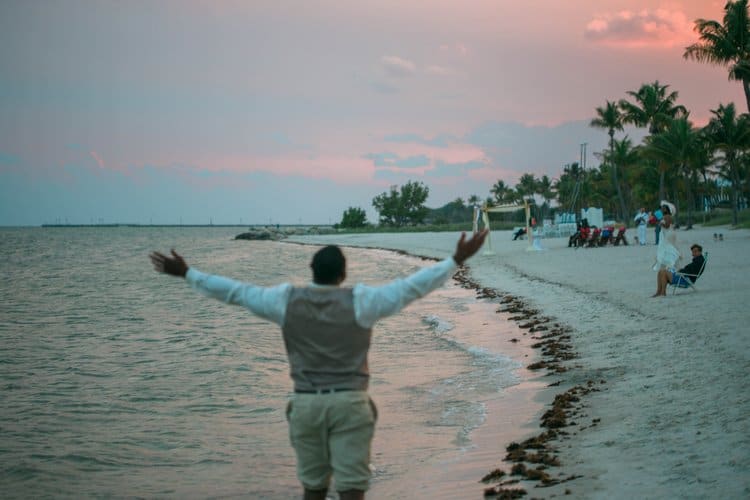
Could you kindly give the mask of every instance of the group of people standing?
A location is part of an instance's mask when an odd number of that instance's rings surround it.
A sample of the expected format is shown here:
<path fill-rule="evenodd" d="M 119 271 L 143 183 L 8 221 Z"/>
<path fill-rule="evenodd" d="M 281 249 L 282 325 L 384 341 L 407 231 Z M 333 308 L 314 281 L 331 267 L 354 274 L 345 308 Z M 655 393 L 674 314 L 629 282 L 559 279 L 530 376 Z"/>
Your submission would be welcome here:
<path fill-rule="evenodd" d="M 655 225 L 655 244 L 658 245 L 660 241 L 660 234 L 663 227 L 662 220 L 663 222 L 665 214 L 671 218 L 676 212 L 674 205 L 666 201 L 662 201 L 661 207 L 653 212 L 647 212 L 642 206 L 635 216 L 634 220 L 637 226 L 637 240 L 642 246 L 647 244 L 647 234 L 646 232 L 648 225 Z"/>

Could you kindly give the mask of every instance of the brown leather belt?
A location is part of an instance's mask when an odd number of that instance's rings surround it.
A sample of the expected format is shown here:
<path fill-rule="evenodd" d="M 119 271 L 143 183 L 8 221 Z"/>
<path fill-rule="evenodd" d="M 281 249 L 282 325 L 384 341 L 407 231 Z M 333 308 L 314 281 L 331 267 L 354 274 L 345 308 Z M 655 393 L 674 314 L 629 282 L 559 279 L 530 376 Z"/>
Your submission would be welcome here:
<path fill-rule="evenodd" d="M 354 391 L 358 389 L 346 388 L 326 388 L 324 389 L 313 389 L 309 390 L 299 389 L 295 389 L 294 392 L 298 394 L 327 394 L 339 392 L 350 391 Z"/>

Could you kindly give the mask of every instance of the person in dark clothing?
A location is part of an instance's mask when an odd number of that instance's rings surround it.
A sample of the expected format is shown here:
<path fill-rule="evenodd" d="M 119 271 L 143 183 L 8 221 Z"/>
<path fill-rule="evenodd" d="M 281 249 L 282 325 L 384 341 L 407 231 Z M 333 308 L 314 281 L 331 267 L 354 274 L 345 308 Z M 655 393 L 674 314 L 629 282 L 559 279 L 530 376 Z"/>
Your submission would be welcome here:
<path fill-rule="evenodd" d="M 702 254 L 702 247 L 697 244 L 691 245 L 691 250 L 693 257 L 692 261 L 677 272 L 673 269 L 660 269 L 657 274 L 657 292 L 651 297 L 665 296 L 667 286 L 670 285 L 685 287 L 695 282 L 702 272 L 705 260 Z M 690 279 L 690 283 L 686 282 Z"/>
<path fill-rule="evenodd" d="M 524 227 L 520 228 L 514 233 L 513 241 L 517 240 L 520 237 L 526 234 L 526 228 Z"/>

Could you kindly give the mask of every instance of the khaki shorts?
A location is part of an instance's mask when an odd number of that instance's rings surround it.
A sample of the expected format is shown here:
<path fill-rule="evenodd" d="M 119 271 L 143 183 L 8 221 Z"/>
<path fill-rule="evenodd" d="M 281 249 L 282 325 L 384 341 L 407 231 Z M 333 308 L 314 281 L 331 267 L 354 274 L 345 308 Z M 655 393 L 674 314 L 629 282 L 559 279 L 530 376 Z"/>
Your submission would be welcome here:
<path fill-rule="evenodd" d="M 297 469 L 298 477 L 304 488 L 312 491 L 328 489 L 331 475 L 335 478 L 336 491 L 360 490 L 364 491 L 368 490 L 371 473 L 369 465 L 371 445 L 377 414 L 376 408 L 366 391 L 345 391 L 328 394 L 295 394 L 287 406 L 290 440 L 297 456 Z"/>

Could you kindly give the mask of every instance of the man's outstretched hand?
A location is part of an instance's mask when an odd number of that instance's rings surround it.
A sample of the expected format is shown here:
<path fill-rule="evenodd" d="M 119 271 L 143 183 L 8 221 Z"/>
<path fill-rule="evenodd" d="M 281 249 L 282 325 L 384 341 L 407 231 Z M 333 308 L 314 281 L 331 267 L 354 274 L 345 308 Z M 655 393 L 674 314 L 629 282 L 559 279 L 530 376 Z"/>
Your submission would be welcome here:
<path fill-rule="evenodd" d="M 461 236 L 457 244 L 455 253 L 454 253 L 453 258 L 458 265 L 461 265 L 467 259 L 474 255 L 482 246 L 489 231 L 488 229 L 483 229 L 483 230 L 473 234 L 471 238 L 467 240 L 465 231 Z"/>
<path fill-rule="evenodd" d="M 169 257 L 158 252 L 152 252 L 150 255 L 150 259 L 156 271 L 162 273 L 180 277 L 184 277 L 188 271 L 188 266 L 183 258 L 172 249 L 171 252 L 172 257 Z"/>

